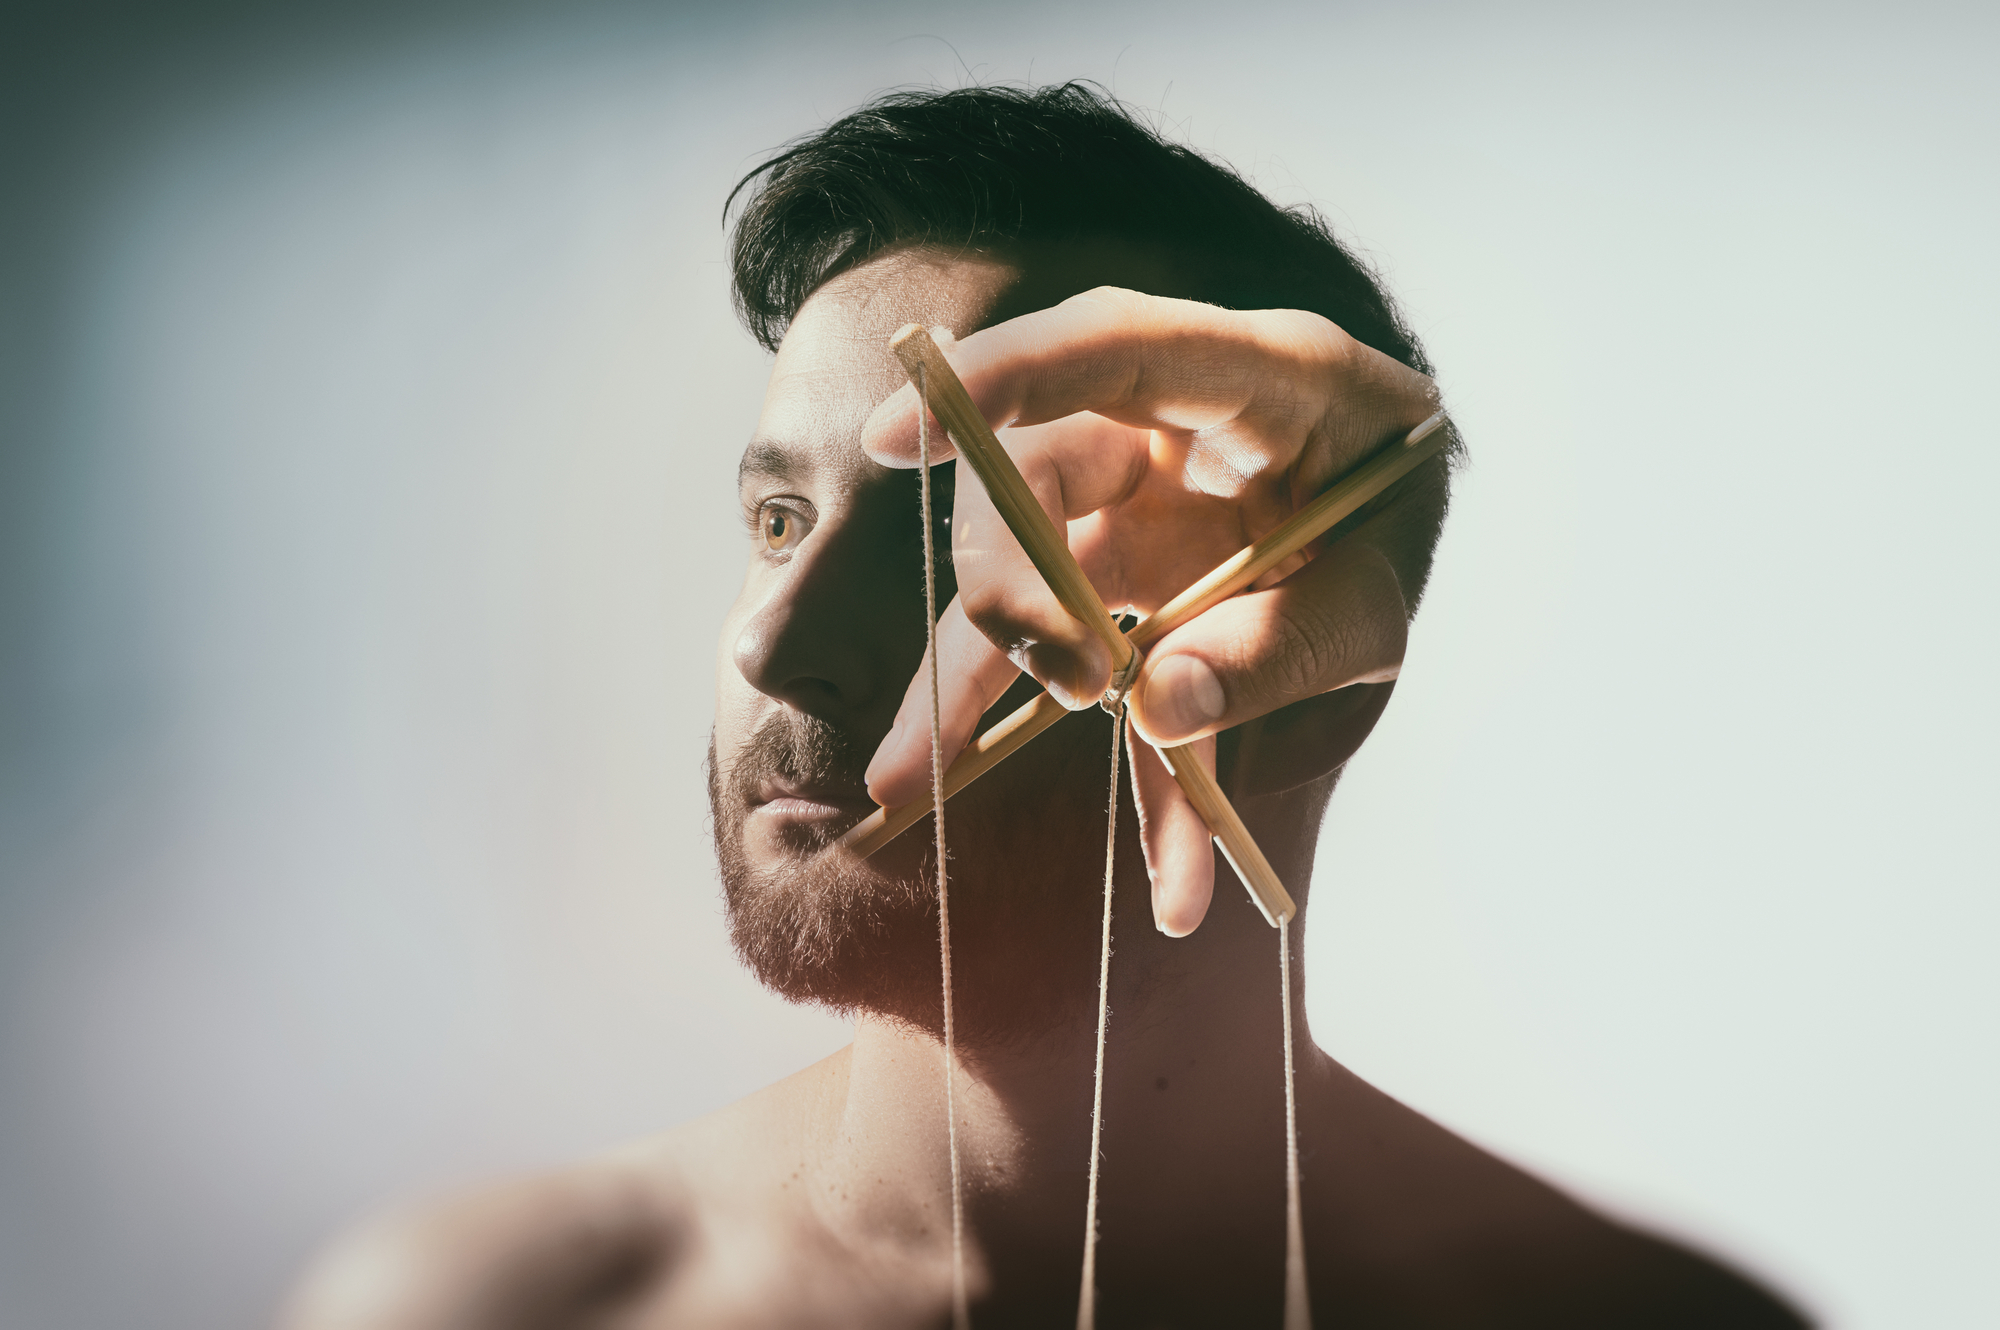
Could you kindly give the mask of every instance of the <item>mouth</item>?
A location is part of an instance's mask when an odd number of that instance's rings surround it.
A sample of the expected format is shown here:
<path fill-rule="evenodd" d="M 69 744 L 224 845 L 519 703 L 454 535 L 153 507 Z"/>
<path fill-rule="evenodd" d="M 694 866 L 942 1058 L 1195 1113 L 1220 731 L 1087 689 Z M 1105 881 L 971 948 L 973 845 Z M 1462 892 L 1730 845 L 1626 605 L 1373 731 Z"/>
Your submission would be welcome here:
<path fill-rule="evenodd" d="M 822 831 L 833 831 L 837 824 L 857 822 L 876 808 L 863 787 L 814 783 L 772 775 L 759 780 L 748 802 L 747 814 L 783 824 L 809 824 Z"/>

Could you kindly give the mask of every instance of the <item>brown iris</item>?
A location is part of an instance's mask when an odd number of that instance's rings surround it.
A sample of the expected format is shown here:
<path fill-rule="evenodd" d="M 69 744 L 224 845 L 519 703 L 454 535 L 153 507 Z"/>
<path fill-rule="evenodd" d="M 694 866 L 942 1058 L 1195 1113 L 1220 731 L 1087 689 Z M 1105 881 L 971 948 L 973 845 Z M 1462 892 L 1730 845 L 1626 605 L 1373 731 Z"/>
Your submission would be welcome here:
<path fill-rule="evenodd" d="M 777 505 L 765 505 L 760 518 L 761 534 L 767 549 L 773 552 L 784 552 L 794 547 L 806 534 L 806 524 L 797 512 Z"/>

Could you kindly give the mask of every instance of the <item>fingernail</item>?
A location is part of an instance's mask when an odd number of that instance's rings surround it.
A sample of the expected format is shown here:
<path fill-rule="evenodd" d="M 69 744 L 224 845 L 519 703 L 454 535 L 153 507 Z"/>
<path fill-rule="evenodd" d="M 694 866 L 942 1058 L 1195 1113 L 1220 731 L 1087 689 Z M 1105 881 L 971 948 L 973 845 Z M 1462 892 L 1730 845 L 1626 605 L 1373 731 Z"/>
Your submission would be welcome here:
<path fill-rule="evenodd" d="M 1143 695 L 1143 709 L 1150 726 L 1162 739 L 1175 740 L 1194 733 L 1223 715 L 1226 700 L 1219 679 L 1205 662 L 1190 655 L 1175 655 L 1157 664 L 1152 670 Z"/>

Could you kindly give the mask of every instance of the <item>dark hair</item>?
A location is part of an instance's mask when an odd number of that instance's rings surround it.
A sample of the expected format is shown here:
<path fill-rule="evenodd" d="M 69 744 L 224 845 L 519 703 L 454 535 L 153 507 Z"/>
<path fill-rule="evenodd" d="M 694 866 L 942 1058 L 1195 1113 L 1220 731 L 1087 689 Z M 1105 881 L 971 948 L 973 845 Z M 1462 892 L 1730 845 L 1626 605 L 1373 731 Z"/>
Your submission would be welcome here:
<path fill-rule="evenodd" d="M 747 194 L 731 239 L 734 302 L 747 328 L 773 352 L 802 304 L 828 279 L 891 249 L 921 244 L 1019 259 L 1031 282 L 1038 257 L 1060 257 L 1081 281 L 1035 292 L 1023 307 L 995 311 L 996 318 L 1046 306 L 1088 287 L 1111 284 L 1238 309 L 1298 308 L 1322 315 L 1359 341 L 1428 375 L 1429 360 L 1374 276 L 1335 236 L 1311 206 L 1277 207 L 1229 167 L 1164 138 L 1095 86 L 1074 82 L 1042 88 L 991 86 L 891 92 L 782 149 L 739 181 L 724 210 Z M 1448 501 L 1448 466 L 1441 460 L 1408 477 L 1391 492 L 1404 500 L 1390 545 L 1414 613 Z M 1359 525 L 1387 507 L 1385 494 L 1342 524 Z"/>
<path fill-rule="evenodd" d="M 988 86 L 890 93 L 783 149 L 740 181 L 730 200 L 750 191 L 731 240 L 735 302 L 745 325 L 771 351 L 806 298 L 829 278 L 887 250 L 912 244 L 1001 253 L 1106 242 L 1160 256 L 1178 295 L 1236 309 L 1295 308 L 1322 314 L 1358 340 L 1428 374 L 1429 362 L 1374 277 L 1331 233 L 1323 218 L 1309 206 L 1279 208 L 1226 166 L 1161 137 L 1100 90 L 1076 82 L 1036 89 Z"/>

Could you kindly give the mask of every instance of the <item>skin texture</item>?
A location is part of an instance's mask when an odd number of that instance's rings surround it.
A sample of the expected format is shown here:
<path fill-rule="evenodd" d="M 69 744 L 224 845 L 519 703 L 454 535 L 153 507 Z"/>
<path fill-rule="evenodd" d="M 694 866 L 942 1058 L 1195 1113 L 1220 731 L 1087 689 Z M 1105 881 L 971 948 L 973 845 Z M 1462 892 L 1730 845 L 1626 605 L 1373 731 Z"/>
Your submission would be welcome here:
<path fill-rule="evenodd" d="M 1111 601 L 1146 608 L 1291 510 L 1356 452 L 1427 414 L 1427 385 L 1384 371 L 1303 318 L 1218 320 L 1202 310 L 1099 293 L 1030 328 L 995 318 L 1033 277 L 996 261 L 913 251 L 876 260 L 830 282 L 801 311 L 778 358 L 741 489 L 752 546 L 743 592 L 721 635 L 714 759 L 719 838 L 737 943 L 770 980 L 856 1012 L 852 1046 L 717 1114 L 580 1166 L 421 1208 L 364 1229 L 321 1263 L 286 1314 L 291 1330 L 691 1326 L 936 1326 L 948 1324 L 952 1266 L 934 917 L 925 891 L 927 824 L 863 866 L 842 863 L 828 841 L 869 807 L 865 792 L 912 780 L 910 701 L 924 640 L 907 409 L 885 339 L 912 319 L 956 333 L 974 396 L 997 419 L 1036 421 L 1102 386 L 1031 383 L 1065 363 L 1112 364 L 1118 349 L 1087 345 L 1107 308 L 1159 335 L 1143 339 L 1173 392 L 1127 395 L 1113 419 L 1007 438 Z M 1108 1327 L 1276 1325 L 1283 1288 L 1283 1082 L 1275 934 L 1205 847 L 1173 842 L 1171 797 L 1141 771 L 1154 864 L 1183 885 L 1197 851 L 1214 900 L 1179 885 L 1150 893 L 1131 783 L 1121 791 L 1099 1263 L 1099 1323 Z M 1067 719 L 950 805 L 954 962 L 962 1064 L 957 1085 L 975 1323 L 982 1327 L 1063 1325 L 1075 1318 L 1086 1176 L 1108 719 L 1088 711 Z M 1777 1327 L 1804 1323 L 1775 1299 L 1717 1263 L 1611 1223 L 1367 1086 L 1310 1043 L 1299 984 L 1294 1013 L 1308 1262 L 1316 1322 L 1347 1327 Z M 1395 563 L 1373 522 L 1201 632 L 1176 633 L 1153 658 L 1158 695 L 1140 723 L 1164 726 L 1174 655 L 1203 659 L 1221 686 L 1217 772 L 1284 880 L 1303 887 L 1333 781 L 1387 704 L 1407 607 Z M 960 737 L 1025 696 L 1010 659 L 1087 693 L 1094 685 L 1087 639 L 1049 617 L 967 487 L 953 497 L 960 618 L 942 650 L 963 671 L 948 704 Z M 1220 429 L 1235 471 L 1141 424 L 1171 410 L 1185 433 Z M 1121 525 L 1174 510 L 1185 556 Z M 1383 395 L 1341 430 L 1322 426 L 1339 392 Z M 1306 386 L 1245 392 L 1246 370 L 1276 363 Z M 1306 671 L 1283 648 L 1300 640 L 1339 642 Z"/>

